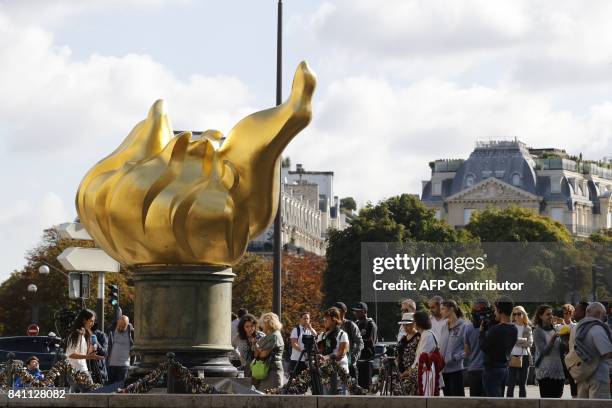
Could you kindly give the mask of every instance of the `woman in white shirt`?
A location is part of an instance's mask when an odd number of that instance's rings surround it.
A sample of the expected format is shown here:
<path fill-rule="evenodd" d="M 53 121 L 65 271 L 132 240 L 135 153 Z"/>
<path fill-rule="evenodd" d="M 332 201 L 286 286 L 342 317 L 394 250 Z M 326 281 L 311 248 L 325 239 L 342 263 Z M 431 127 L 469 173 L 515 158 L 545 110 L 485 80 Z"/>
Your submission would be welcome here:
<path fill-rule="evenodd" d="M 96 354 L 96 349 L 91 343 L 91 338 L 92 334 L 91 329 L 95 322 L 96 316 L 92 310 L 86 309 L 82 309 L 72 325 L 70 333 L 67 339 L 66 355 L 70 364 L 76 373 L 83 373 L 93 382 L 87 366 L 86 360 L 103 360 L 105 357 Z M 75 382 L 69 375 L 70 392 L 86 392 L 88 388 Z"/>
<path fill-rule="evenodd" d="M 530 348 L 533 343 L 533 337 L 529 319 L 525 310 L 522 306 L 517 306 L 513 308 L 512 323 L 516 326 L 518 333 L 517 341 L 511 353 L 511 358 L 509 370 L 508 385 L 506 396 L 513 398 L 515 385 L 519 385 L 519 398 L 526 398 L 526 385 L 528 370 L 530 363 Z"/>

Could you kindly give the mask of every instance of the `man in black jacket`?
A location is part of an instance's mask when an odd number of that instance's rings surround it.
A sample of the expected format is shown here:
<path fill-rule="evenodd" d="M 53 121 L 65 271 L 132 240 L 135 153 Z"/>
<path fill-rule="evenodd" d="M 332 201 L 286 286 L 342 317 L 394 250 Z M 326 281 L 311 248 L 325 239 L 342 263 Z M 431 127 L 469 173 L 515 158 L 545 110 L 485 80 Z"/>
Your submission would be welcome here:
<path fill-rule="evenodd" d="M 486 397 L 504 397 L 504 389 L 508 375 L 508 365 L 512 349 L 516 343 L 518 335 L 518 331 L 515 325 L 511 321 L 511 317 L 514 305 L 513 301 L 508 298 L 502 297 L 495 304 L 495 318 L 497 323 L 490 328 L 487 328 L 486 323 L 482 322 L 480 328 L 480 347 L 484 355 L 483 387 Z"/>
<path fill-rule="evenodd" d="M 353 378 L 357 378 L 357 373 L 356 364 L 364 347 L 364 343 L 359 329 L 355 322 L 346 319 L 347 307 L 343 302 L 337 302 L 332 306 L 339 309 L 342 321 L 341 329 L 347 333 L 349 340 L 349 351 L 348 355 L 349 363 L 349 373 Z"/>
<path fill-rule="evenodd" d="M 108 330 L 108 357 L 107 361 L 108 367 L 108 383 L 124 382 L 127 377 L 128 371 L 131 361 L 131 353 L 134 342 L 134 328 L 129 322 L 129 318 L 123 314 Z"/>
<path fill-rule="evenodd" d="M 373 374 L 373 364 L 372 360 L 375 355 L 375 345 L 378 341 L 377 336 L 377 325 L 372 319 L 367 316 L 368 307 L 365 302 L 360 302 L 352 307 L 352 312 L 353 311 L 357 320 L 357 325 L 360 331 L 364 343 L 364 347 L 357 363 L 358 375 L 358 382 L 361 387 L 368 389 L 370 388 Z"/>

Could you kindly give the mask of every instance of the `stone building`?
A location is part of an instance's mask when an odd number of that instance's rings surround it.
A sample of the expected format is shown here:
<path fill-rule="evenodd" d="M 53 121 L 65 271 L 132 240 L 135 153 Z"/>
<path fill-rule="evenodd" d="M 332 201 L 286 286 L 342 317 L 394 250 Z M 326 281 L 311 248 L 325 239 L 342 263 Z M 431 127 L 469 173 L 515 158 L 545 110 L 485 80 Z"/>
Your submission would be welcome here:
<path fill-rule="evenodd" d="M 569 156 L 563 149 L 531 149 L 518 140 L 505 141 L 477 142 L 475 149 L 467 159 L 444 159 L 431 162 L 431 179 L 423 181 L 421 200 L 426 206 L 435 210 L 437 217 L 456 227 L 461 227 L 468 224 L 472 213 L 491 206 L 504 208 L 513 205 L 532 210 L 562 223 L 574 236 L 585 237 L 600 228 L 612 228 L 612 167 L 609 160 L 595 162 Z"/>
<path fill-rule="evenodd" d="M 294 172 L 287 167 L 282 168 L 281 205 L 282 244 L 286 247 L 300 251 L 302 250 L 324 256 L 326 248 L 324 244 L 329 228 L 344 229 L 347 224 L 345 214 L 339 210 L 339 198 L 333 195 L 333 179 L 334 173 L 330 171 L 305 171 L 301 164 L 297 164 Z M 249 251 L 266 251 L 272 249 L 273 235 L 273 226 L 270 226 L 263 234 L 250 242 Z"/>

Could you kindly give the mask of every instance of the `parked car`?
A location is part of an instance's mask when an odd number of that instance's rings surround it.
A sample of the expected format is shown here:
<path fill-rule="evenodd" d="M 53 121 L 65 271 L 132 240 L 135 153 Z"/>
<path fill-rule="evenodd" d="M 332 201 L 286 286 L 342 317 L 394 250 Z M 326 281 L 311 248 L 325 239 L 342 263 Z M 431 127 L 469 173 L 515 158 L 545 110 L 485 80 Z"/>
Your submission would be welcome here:
<path fill-rule="evenodd" d="M 0 361 L 5 362 L 8 357 L 8 353 L 15 353 L 14 359 L 23 361 L 32 356 L 38 357 L 41 370 L 48 370 L 57 360 L 58 353 L 61 352 L 60 345 L 61 339 L 57 337 L 41 336 L 15 336 L 11 337 L 0 337 Z"/>

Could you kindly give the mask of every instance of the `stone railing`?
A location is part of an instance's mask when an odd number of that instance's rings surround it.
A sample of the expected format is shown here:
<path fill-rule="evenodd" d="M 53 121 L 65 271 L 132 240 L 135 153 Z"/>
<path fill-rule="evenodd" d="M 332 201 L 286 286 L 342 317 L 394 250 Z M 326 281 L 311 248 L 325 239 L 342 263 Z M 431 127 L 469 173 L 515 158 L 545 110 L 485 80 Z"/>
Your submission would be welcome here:
<path fill-rule="evenodd" d="M 608 408 L 612 405 L 611 400 L 510 399 L 496 398 L 408 397 L 352 396 L 301 396 L 279 395 L 199 395 L 177 394 L 70 394 L 62 399 L 9 399 L 6 394 L 0 394 L 0 407 L 36 406 L 53 407 L 75 406 L 108 408 L 115 407 L 172 407 L 231 408 L 246 407 L 269 408 L 332 408 L 336 407 L 367 408 L 455 408 L 459 406 L 463 408 Z"/>

